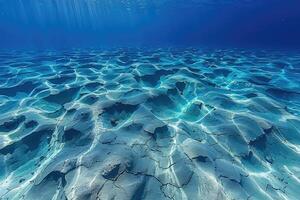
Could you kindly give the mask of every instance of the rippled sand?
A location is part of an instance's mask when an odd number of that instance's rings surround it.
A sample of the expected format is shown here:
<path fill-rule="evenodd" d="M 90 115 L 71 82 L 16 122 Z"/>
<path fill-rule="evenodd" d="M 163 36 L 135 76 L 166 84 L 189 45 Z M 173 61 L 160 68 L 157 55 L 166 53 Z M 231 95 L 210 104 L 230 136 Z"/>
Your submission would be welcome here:
<path fill-rule="evenodd" d="M 159 50 L 123 49 L 107 51 L 36 52 L 1 52 L 0 60 L 0 199 L 131 199 L 219 199 L 285 199 L 295 200 L 300 198 L 300 54 L 262 51 L 177 49 Z"/>

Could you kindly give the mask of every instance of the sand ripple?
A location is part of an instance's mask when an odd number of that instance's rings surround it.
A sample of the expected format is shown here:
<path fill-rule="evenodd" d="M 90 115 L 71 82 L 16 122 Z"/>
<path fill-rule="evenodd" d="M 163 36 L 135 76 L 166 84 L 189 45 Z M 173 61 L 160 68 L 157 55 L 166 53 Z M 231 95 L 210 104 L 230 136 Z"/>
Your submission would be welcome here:
<path fill-rule="evenodd" d="M 300 195 L 300 78 L 300 54 L 260 51 L 227 50 L 171 49 L 165 50 L 122 49 L 107 51 L 27 52 L 1 52 L 0 58 L 0 199 L 166 199 L 298 199 Z"/>

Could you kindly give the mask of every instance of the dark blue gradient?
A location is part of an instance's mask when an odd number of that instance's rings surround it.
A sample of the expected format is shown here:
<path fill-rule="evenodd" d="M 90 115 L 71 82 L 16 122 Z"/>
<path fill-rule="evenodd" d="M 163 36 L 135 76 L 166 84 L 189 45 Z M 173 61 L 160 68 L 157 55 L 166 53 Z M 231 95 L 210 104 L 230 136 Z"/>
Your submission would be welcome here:
<path fill-rule="evenodd" d="M 295 0 L 283 1 L 276 0 L 254 1 L 199 1 L 171 1 L 130 0 L 124 1 L 112 0 L 108 1 L 68 0 L 61 1 L 55 0 L 49 1 L 43 0 L 39 1 L 33 0 L 26 1 L 22 0 L 14 0 L 8 1 L 0 0 L 0 46 L 6 48 L 13 48 L 17 47 L 26 48 L 30 47 L 41 48 L 89 47 L 118 46 L 150 46 L 182 45 L 228 47 L 255 47 L 278 48 L 298 48 L 300 44 L 300 2 Z"/>

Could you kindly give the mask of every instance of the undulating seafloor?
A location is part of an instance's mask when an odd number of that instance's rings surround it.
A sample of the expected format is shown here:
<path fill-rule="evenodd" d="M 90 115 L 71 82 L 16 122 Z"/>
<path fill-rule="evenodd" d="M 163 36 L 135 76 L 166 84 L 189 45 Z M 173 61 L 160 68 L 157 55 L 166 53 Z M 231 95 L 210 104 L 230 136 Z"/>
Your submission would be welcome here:
<path fill-rule="evenodd" d="M 84 50 L 76 50 L 63 52 L 0 52 L 0 199 L 41 199 L 45 200 L 56 199 L 123 199 L 150 199 L 190 199 L 219 200 L 224 199 L 259 200 L 300 199 L 300 54 L 273 51 L 221 50 L 189 49 L 123 49 L 106 51 Z"/>

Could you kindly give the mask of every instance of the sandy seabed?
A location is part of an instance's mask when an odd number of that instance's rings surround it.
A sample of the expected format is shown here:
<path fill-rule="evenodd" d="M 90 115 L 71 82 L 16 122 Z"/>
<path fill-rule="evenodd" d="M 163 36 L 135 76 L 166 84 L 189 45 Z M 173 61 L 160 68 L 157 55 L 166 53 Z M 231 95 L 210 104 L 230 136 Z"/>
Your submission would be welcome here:
<path fill-rule="evenodd" d="M 56 52 L 0 52 L 0 199 L 120 199 L 124 200 L 131 199 L 206 199 L 247 199 L 251 200 L 286 199 L 294 200 L 300 197 L 300 54 L 274 51 L 220 50 L 188 49 L 122 49 L 105 51 L 79 50 Z"/>

